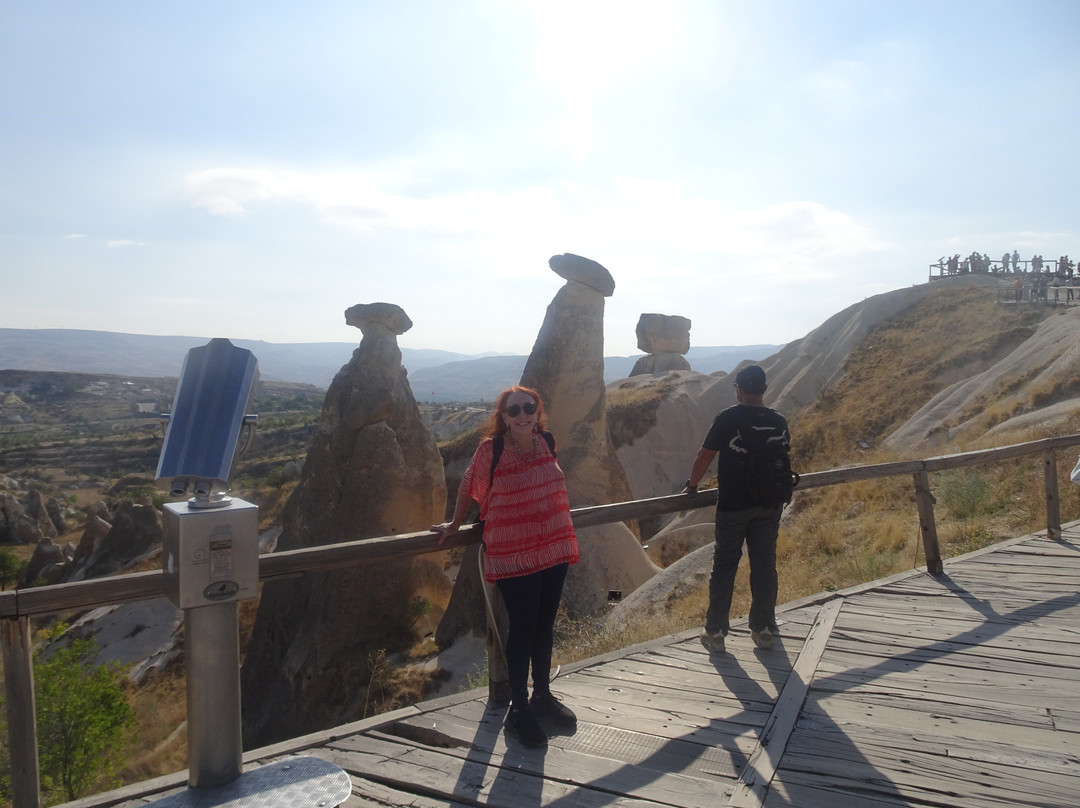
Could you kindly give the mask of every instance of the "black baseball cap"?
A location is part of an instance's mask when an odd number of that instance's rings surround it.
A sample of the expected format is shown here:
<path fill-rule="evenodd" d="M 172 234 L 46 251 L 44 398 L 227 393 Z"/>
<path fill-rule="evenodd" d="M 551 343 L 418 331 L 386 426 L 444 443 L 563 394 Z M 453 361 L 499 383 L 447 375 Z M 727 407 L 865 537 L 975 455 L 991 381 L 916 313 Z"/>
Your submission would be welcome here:
<path fill-rule="evenodd" d="M 735 384 L 745 392 L 754 395 L 760 395 L 764 393 L 766 389 L 766 375 L 763 369 L 757 365 L 750 365 L 737 372 L 735 379 Z"/>

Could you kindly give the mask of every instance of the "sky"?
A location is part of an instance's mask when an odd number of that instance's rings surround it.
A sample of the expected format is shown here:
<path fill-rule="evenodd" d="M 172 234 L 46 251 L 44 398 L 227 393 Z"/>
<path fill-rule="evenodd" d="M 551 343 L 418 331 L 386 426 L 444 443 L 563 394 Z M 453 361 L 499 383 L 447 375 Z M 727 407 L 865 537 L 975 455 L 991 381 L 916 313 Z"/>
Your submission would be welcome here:
<path fill-rule="evenodd" d="M 929 264 L 948 254 L 1080 255 L 1080 3 L 1073 0 L 850 2 L 843 0 L 572 0 L 333 0 L 154 3 L 116 0 L 1 0 L 0 5 L 0 328 L 65 328 L 290 342 L 359 342 L 343 311 L 356 303 L 388 302 L 402 307 L 415 325 L 398 340 L 401 347 L 524 354 L 530 352 L 548 305 L 564 282 L 547 267 L 549 256 L 569 252 L 596 260 L 612 272 L 616 291 L 605 303 L 605 355 L 637 354 L 635 327 L 642 312 L 689 317 L 692 346 L 782 344 L 801 337 L 841 310 L 872 295 L 926 282 Z"/>

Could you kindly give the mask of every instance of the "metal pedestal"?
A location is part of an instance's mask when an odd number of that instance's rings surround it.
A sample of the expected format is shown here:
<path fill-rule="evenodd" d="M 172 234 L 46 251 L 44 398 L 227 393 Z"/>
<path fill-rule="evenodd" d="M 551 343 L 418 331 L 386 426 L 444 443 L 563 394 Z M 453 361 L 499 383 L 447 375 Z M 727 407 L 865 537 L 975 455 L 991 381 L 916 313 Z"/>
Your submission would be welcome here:
<path fill-rule="evenodd" d="M 224 785 L 240 777 L 242 769 L 242 751 L 240 697 L 240 671 L 238 625 L 238 603 L 233 601 L 185 610 L 189 785 L 194 788 Z"/>

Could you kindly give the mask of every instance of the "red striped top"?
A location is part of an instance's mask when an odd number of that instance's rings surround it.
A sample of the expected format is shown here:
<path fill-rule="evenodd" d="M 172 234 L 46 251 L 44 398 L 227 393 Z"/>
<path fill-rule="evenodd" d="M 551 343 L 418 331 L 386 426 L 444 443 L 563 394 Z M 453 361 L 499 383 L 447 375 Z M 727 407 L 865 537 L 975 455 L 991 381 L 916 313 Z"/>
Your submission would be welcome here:
<path fill-rule="evenodd" d="M 535 439 L 536 451 L 526 456 L 519 455 L 507 443 L 497 465 L 489 488 L 493 441 L 489 438 L 480 443 L 460 483 L 481 506 L 480 517 L 484 521 L 483 540 L 486 548 L 485 577 L 488 581 L 531 574 L 562 563 L 575 563 L 579 560 L 578 546 L 572 524 L 564 475 L 545 440 Z"/>

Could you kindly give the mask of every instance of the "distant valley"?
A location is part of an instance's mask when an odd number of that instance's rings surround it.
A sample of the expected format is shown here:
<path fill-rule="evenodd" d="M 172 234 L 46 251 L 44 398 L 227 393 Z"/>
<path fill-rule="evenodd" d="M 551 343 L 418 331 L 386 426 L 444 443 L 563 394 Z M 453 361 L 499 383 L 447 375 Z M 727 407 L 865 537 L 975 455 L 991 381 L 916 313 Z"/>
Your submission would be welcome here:
<path fill-rule="evenodd" d="M 69 329 L 0 329 L 0 369 L 91 373 L 150 378 L 177 377 L 188 349 L 206 344 L 209 340 L 201 337 L 140 335 Z M 415 396 L 419 401 L 471 401 L 488 400 L 519 380 L 528 357 L 500 355 L 470 355 L 441 350 L 402 348 L 403 361 Z M 297 382 L 327 388 L 337 372 L 350 358 L 358 343 L 279 343 L 234 339 L 233 344 L 252 351 L 258 361 L 261 378 L 270 381 Z M 694 370 L 704 373 L 728 372 L 743 360 L 762 360 L 780 350 L 783 345 L 752 345 L 748 346 L 692 347 L 686 357 Z M 605 358 L 605 383 L 627 377 L 640 355 Z"/>

